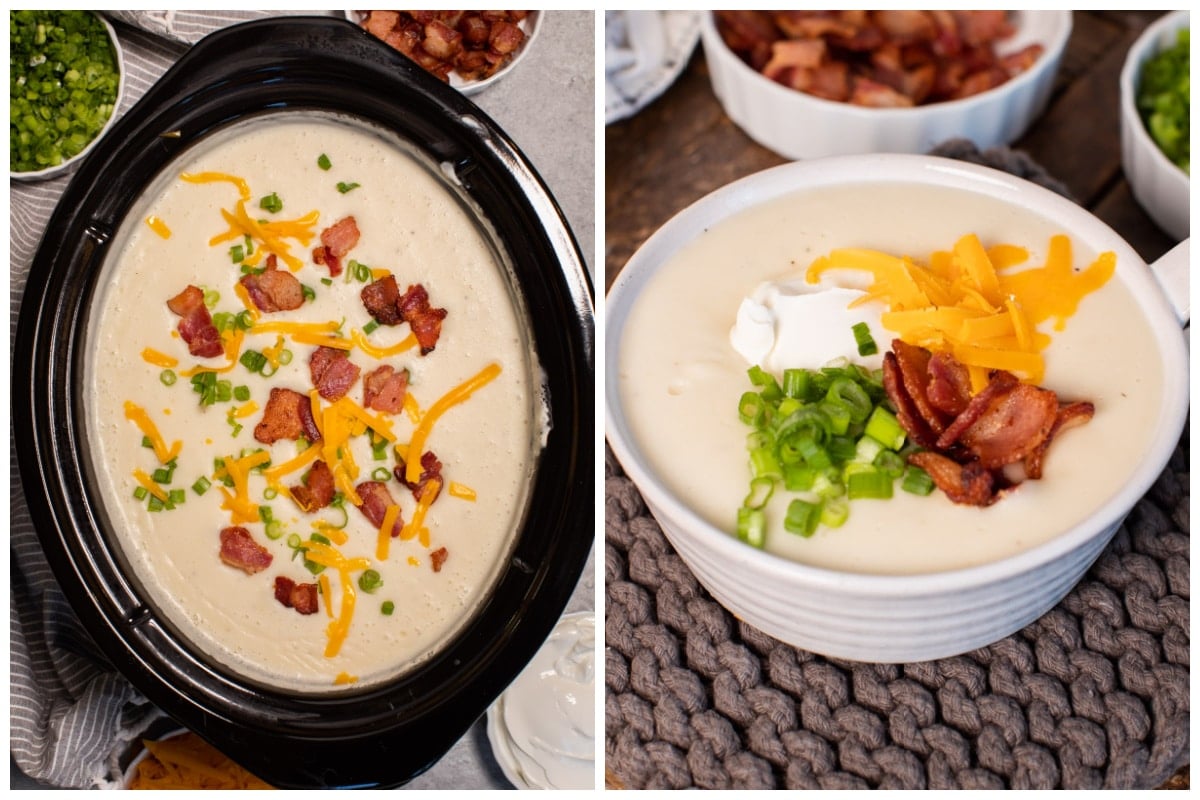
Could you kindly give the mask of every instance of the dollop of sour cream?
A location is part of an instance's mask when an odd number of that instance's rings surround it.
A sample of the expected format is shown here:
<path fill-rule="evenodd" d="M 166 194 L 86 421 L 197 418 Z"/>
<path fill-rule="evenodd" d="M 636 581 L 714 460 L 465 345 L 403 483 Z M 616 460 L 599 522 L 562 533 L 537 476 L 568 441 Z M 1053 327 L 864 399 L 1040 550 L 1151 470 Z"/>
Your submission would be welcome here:
<path fill-rule="evenodd" d="M 740 304 L 730 338 L 731 345 L 748 363 L 778 374 L 787 368 L 817 369 L 836 359 L 844 358 L 872 369 L 879 368 L 892 336 L 881 324 L 881 304 L 872 302 L 850 308 L 851 303 L 865 295 L 861 290 L 826 282 L 811 284 L 799 279 L 762 283 Z M 878 354 L 860 357 L 852 327 L 859 322 L 865 322 L 878 346 Z"/>
<path fill-rule="evenodd" d="M 489 712 L 489 734 L 498 759 L 518 788 L 549 789 L 595 789 L 595 622 L 593 613 L 564 615 L 533 659 L 513 682 Z"/>

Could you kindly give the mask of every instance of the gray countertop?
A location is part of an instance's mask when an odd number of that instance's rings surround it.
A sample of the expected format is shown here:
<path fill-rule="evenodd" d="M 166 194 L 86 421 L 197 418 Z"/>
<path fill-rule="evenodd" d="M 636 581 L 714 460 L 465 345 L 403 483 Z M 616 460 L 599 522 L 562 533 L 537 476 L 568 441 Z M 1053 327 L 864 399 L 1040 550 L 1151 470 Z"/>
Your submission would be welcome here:
<path fill-rule="evenodd" d="M 534 166 L 558 202 L 575 235 L 591 276 L 596 262 L 595 231 L 595 15 L 591 12 L 547 11 L 534 47 L 508 76 L 471 98 L 506 131 Z M 452 788 L 512 788 L 491 753 L 483 718 L 435 765 L 406 788 L 423 789 Z M 595 610 L 595 554 L 594 548 L 566 611 Z M 10 756 L 12 789 L 48 788 L 22 774 Z M 594 538 L 593 529 L 579 533 Z"/>

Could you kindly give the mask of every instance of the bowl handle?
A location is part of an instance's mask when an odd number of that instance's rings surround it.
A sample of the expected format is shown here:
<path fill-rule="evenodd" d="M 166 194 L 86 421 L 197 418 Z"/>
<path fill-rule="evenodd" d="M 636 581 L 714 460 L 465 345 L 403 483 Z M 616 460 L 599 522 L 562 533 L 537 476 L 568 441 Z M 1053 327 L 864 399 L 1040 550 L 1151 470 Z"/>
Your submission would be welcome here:
<path fill-rule="evenodd" d="M 1190 238 L 1182 241 L 1152 264 L 1150 268 L 1173 308 L 1178 319 L 1183 326 L 1190 322 Z"/>

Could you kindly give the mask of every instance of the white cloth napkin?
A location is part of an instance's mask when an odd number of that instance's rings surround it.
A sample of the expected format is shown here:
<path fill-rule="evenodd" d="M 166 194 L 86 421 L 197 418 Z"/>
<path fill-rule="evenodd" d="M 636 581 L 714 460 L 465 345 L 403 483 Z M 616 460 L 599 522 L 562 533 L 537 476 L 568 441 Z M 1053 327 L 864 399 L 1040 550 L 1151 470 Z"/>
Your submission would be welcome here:
<path fill-rule="evenodd" d="M 684 11 L 605 11 L 605 103 L 606 125 L 630 117 L 648 105 L 670 86 L 686 66 L 698 39 L 702 12 Z"/>

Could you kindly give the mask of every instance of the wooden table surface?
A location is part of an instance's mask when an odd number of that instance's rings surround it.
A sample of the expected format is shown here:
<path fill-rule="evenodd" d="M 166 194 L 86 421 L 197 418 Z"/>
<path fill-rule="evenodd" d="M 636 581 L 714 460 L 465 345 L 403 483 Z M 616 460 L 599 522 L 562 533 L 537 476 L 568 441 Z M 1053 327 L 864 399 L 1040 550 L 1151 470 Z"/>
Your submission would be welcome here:
<path fill-rule="evenodd" d="M 713 94 L 702 49 L 698 45 L 687 68 L 664 94 L 634 117 L 606 127 L 605 179 L 605 284 L 606 292 L 626 261 L 653 232 L 685 206 L 731 181 L 787 161 L 749 138 L 725 114 Z M 1119 75 L 1128 49 L 1144 29 L 1164 12 L 1076 12 L 1073 16 L 1073 28 L 1047 109 L 1012 147 L 1024 151 L 1068 187 L 1074 198 L 1119 233 L 1149 263 L 1177 244 L 1138 205 L 1122 172 L 1119 130 Z M 1187 766 L 1162 788 L 1187 789 L 1191 781 Z"/>
<path fill-rule="evenodd" d="M 712 91 L 702 49 L 698 45 L 686 70 L 663 95 L 633 118 L 606 127 L 605 290 L 634 251 L 675 213 L 706 194 L 738 178 L 786 162 L 783 158 L 754 142 L 725 115 Z M 1021 139 L 1011 146 L 1026 152 L 1069 188 L 1075 199 L 1118 231 L 1148 263 L 1177 243 L 1138 206 L 1122 173 L 1119 131 L 1119 75 L 1128 49 L 1140 33 L 1163 12 L 1074 12 L 1073 28 L 1048 107 Z"/>

